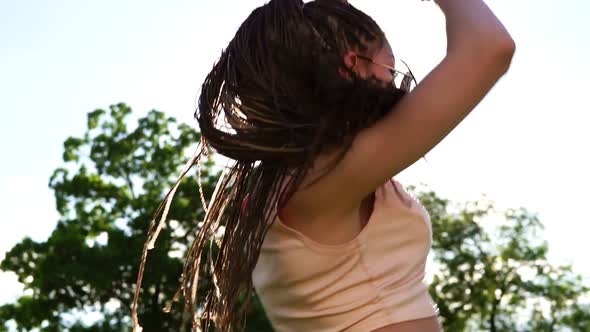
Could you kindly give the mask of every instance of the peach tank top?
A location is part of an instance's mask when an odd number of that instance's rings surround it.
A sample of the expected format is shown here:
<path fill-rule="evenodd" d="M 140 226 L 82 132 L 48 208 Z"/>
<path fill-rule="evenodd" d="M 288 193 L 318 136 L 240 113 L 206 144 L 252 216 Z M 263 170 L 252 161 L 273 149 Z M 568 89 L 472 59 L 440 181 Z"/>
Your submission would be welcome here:
<path fill-rule="evenodd" d="M 254 287 L 276 332 L 303 331 L 359 331 L 366 332 L 398 322 L 436 316 L 435 305 L 423 282 L 426 260 L 432 244 L 432 230 L 429 215 L 418 199 L 410 196 L 396 180 L 392 180 L 376 189 L 373 212 L 366 225 L 354 239 L 342 245 L 328 245 L 319 243 L 283 223 L 278 216 L 265 237 L 257 264 L 253 272 Z M 398 186 L 400 192 L 412 200 L 411 208 L 406 207 L 396 194 L 394 185 Z"/>

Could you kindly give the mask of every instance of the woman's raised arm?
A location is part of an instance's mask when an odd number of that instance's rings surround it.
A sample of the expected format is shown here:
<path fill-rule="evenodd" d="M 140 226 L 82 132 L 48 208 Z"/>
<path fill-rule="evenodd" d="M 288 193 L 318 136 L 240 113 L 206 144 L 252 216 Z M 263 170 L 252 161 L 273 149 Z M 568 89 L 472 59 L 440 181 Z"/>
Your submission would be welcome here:
<path fill-rule="evenodd" d="M 515 43 L 500 21 L 482 0 L 435 0 L 446 17 L 447 53 L 443 60 L 407 95 L 383 118 L 373 126 L 360 132 L 342 161 L 329 173 L 313 185 L 302 191 L 297 205 L 310 211 L 333 214 L 344 213 L 358 207 L 359 202 L 383 183 L 417 161 L 447 136 L 474 108 L 508 69 L 515 49 Z"/>

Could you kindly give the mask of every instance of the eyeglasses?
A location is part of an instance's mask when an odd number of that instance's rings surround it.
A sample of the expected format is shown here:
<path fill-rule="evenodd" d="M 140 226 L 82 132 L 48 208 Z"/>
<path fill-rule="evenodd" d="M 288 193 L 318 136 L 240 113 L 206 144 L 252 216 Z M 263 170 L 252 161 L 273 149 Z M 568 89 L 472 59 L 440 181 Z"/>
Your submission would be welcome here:
<path fill-rule="evenodd" d="M 405 67 L 406 71 L 405 73 L 385 64 L 374 62 L 371 58 L 360 55 L 357 55 L 358 58 L 368 61 L 373 64 L 381 66 L 388 69 L 393 77 L 392 84 L 395 88 L 399 89 L 405 92 L 410 92 L 417 84 L 414 76 L 409 68 L 406 63 L 402 59 L 401 61 Z"/>

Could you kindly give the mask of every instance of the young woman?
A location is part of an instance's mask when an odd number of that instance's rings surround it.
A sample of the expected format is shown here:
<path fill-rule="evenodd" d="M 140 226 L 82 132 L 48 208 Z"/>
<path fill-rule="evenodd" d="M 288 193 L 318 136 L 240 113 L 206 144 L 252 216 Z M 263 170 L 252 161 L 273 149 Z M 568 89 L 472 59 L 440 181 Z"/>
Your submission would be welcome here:
<path fill-rule="evenodd" d="M 422 279 L 431 241 L 430 217 L 416 198 L 410 197 L 393 177 L 426 154 L 463 120 L 508 69 L 516 46 L 507 31 L 482 0 L 434 0 L 446 17 L 447 55 L 414 89 L 414 80 L 375 21 L 344 0 L 320 0 L 304 3 L 299 0 L 273 0 L 251 12 L 204 81 L 196 115 L 202 134 L 202 154 L 209 147 L 236 162 L 223 172 L 187 258 L 181 289 L 196 324 L 213 320 L 218 331 L 232 331 L 244 314 L 234 309 L 240 298 L 248 301 L 255 289 L 276 331 L 440 331 L 436 310 Z M 211 262 L 215 286 L 205 297 L 202 311 L 197 296 L 201 253 L 205 244 L 222 226 L 224 230 L 216 260 Z M 146 248 L 152 247 L 160 227 L 153 223 Z M 189 164 L 201 157 L 199 153 Z"/>

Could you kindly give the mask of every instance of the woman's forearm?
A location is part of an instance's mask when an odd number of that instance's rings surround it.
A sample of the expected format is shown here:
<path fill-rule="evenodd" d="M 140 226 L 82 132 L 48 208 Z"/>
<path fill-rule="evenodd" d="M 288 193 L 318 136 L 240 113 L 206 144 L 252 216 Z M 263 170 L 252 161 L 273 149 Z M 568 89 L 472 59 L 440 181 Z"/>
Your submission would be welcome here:
<path fill-rule="evenodd" d="M 500 48 L 514 49 L 514 42 L 507 30 L 486 4 L 481 0 L 435 0 L 443 12 L 446 18 L 447 40 L 447 49 L 449 53 L 456 49 L 471 48 L 497 49 Z"/>

